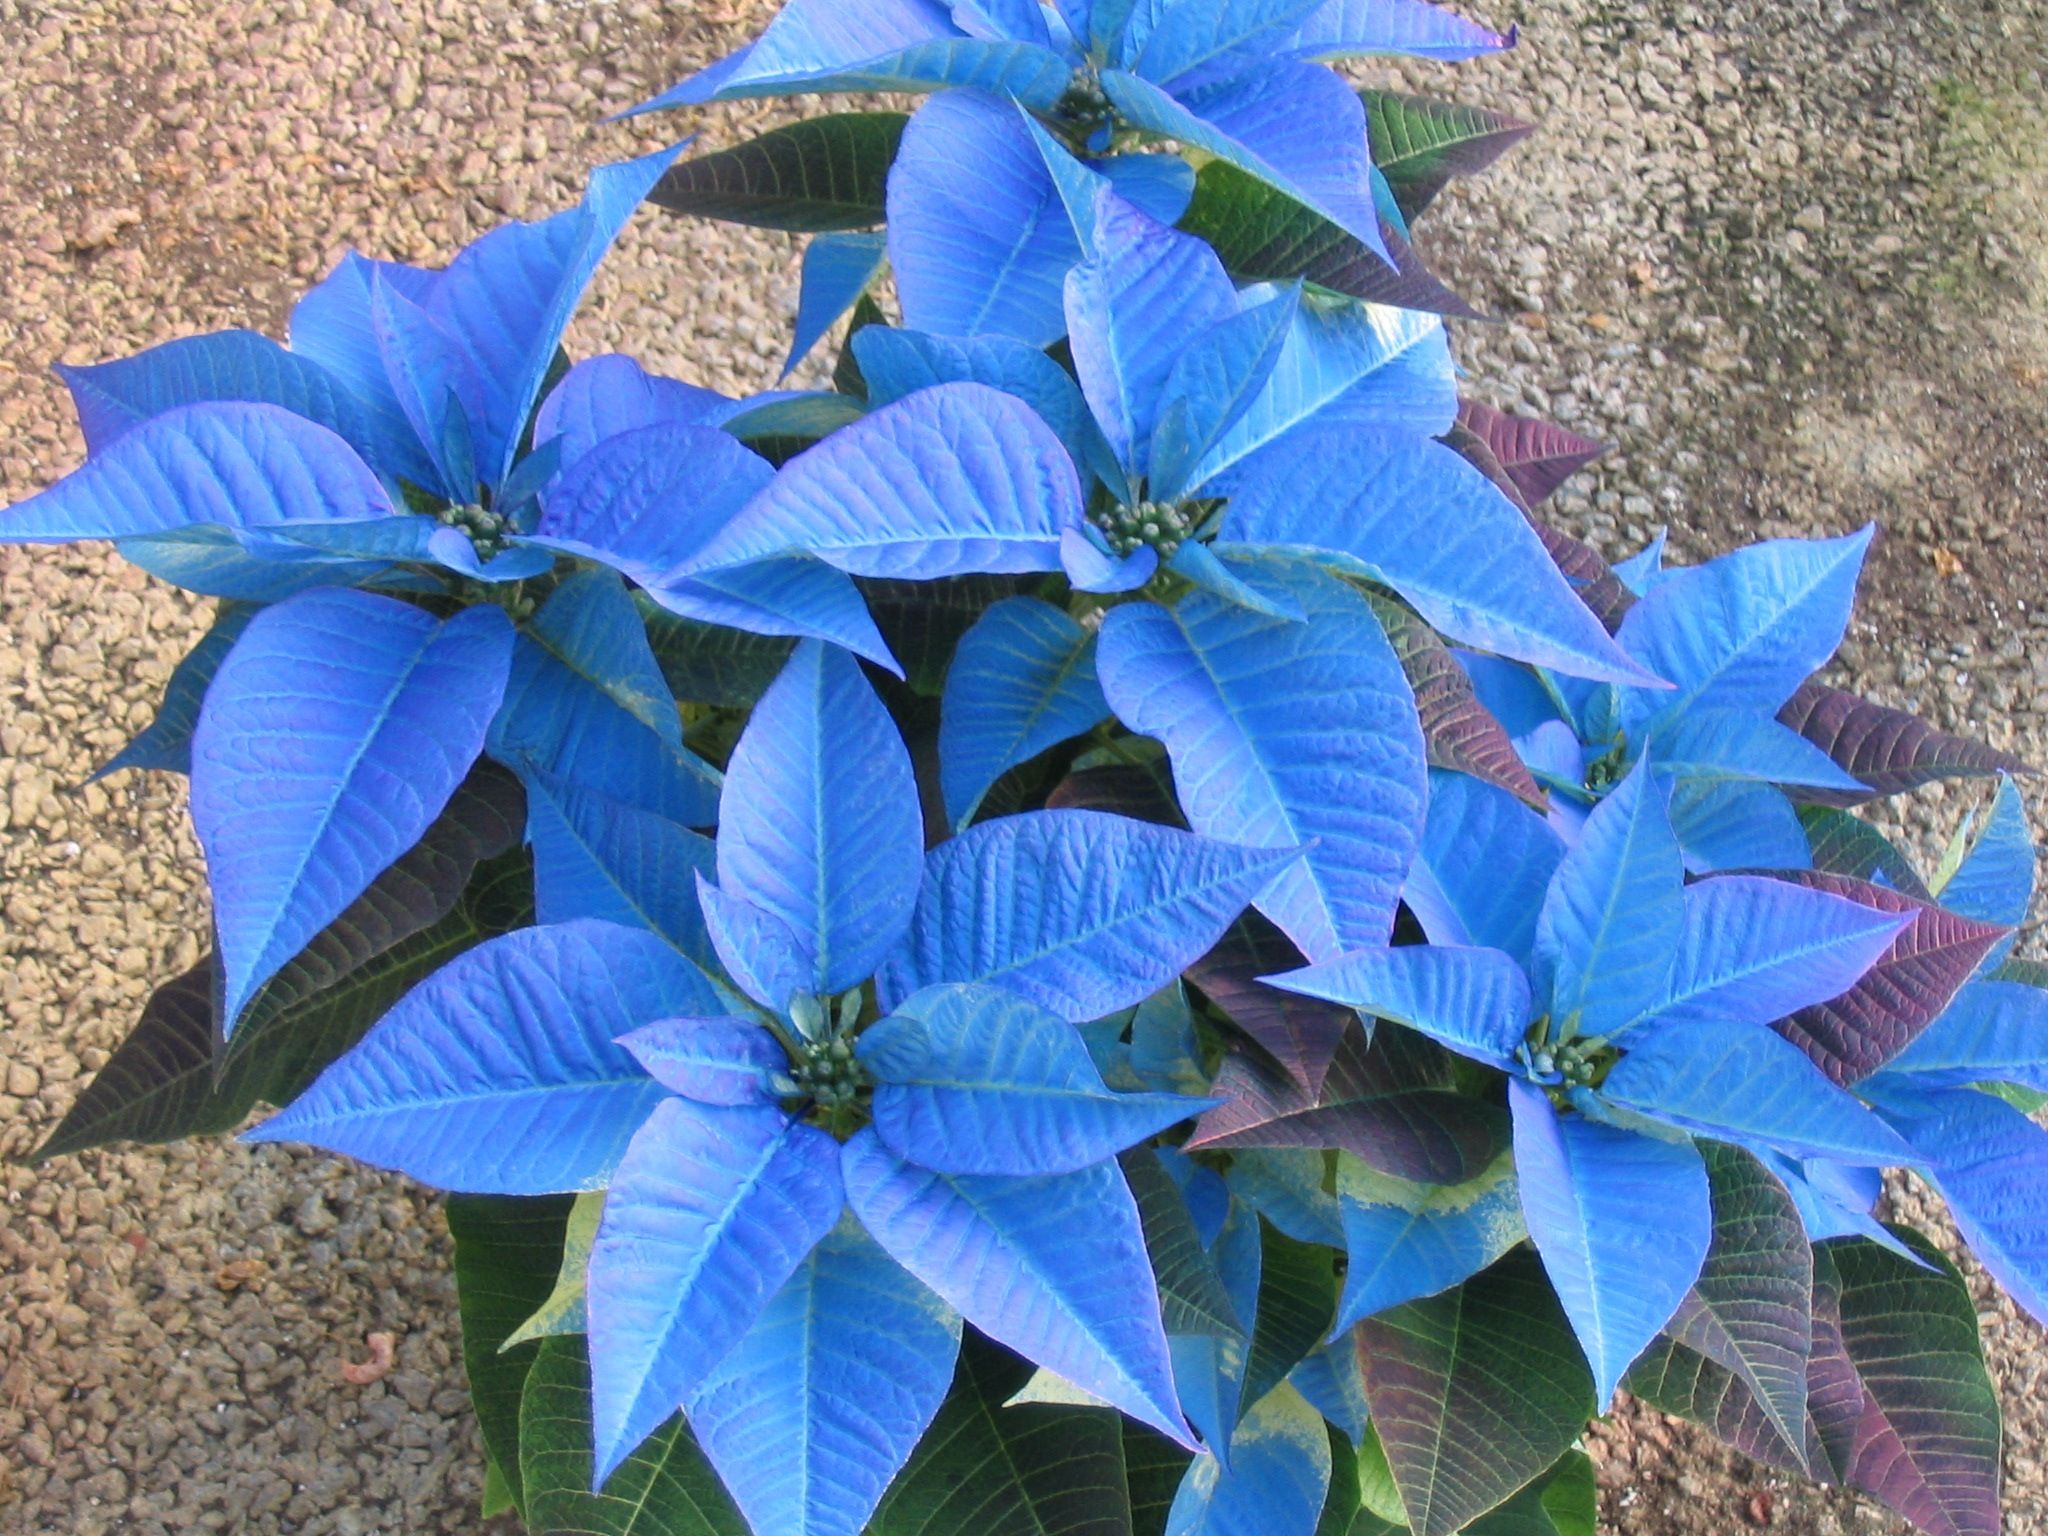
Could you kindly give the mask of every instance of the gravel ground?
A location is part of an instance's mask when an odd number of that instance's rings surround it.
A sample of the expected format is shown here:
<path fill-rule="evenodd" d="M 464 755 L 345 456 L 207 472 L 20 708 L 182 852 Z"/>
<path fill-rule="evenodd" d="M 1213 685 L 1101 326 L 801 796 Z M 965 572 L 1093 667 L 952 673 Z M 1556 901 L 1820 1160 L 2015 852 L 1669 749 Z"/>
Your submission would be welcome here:
<path fill-rule="evenodd" d="M 1888 3 L 1509 0 L 1526 42 L 1511 60 L 1464 67 L 1455 89 L 1542 123 L 1503 174 L 1446 196 L 1424 243 L 1467 295 L 1505 317 L 1458 339 L 1478 393 L 1561 420 L 1617 446 L 1562 502 L 1571 520 L 1619 554 L 1668 520 L 1687 558 L 1751 537 L 1885 524 L 1843 677 L 2048 764 L 2048 634 L 2040 634 L 2048 411 L 2048 0 L 1892 0 Z M 207 1144 L 21 1165 L 128 1026 L 149 986 L 196 959 L 205 904 L 176 780 L 138 776 L 77 788 L 148 717 L 170 666 L 201 627 L 201 607 L 84 548 L 0 554 L 0 1185 L 0 1536 L 476 1532 L 481 1459 L 465 1411 L 443 1225 L 432 1201 L 404 1182 L 290 1150 Z M 47 362 L 95 360 L 224 324 L 279 329 L 288 300 L 351 242 L 374 255 L 433 261 L 496 221 L 564 206 L 590 163 L 651 145 L 647 131 L 593 125 L 758 26 L 769 7 L 740 0 L 0 0 L 0 501 L 25 495 L 77 462 L 81 447 Z M 624 344 L 666 371 L 733 389 L 767 382 L 783 347 L 795 289 L 790 241 L 647 216 L 629 234 L 572 342 L 579 353 Z M 1856 1500 L 1793 1489 L 1656 1415 L 1629 1411 L 1595 1436 L 1608 1528 L 1633 1536 L 1771 1528 L 1811 1536 L 1904 1529 Z M 2044 1338 L 1971 1270 L 2009 1415 L 2010 1532 L 2048 1532 Z M 366 1388 L 341 1380 L 373 1331 L 397 1335 L 395 1368 Z M 1923 795 L 1905 829 L 1925 840 L 1970 797 Z M 725 108 L 705 125 L 714 144 L 749 125 Z M 1445 71 L 1415 69 L 1414 87 L 1446 89 Z M 1930 1221 L 1917 1191 L 1899 1190 L 1902 1211 Z"/>

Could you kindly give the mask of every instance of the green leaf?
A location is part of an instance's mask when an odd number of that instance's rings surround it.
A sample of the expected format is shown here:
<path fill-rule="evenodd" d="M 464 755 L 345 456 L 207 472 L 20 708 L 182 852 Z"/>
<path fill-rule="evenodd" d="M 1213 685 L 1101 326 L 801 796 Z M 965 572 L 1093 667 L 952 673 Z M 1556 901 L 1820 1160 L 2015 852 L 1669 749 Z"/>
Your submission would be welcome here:
<path fill-rule="evenodd" d="M 1666 1329 L 1673 1339 L 1737 1375 L 1754 1396 L 1787 1447 L 1804 1445 L 1807 1392 L 1806 1366 L 1812 1343 L 1812 1257 L 1798 1209 L 1782 1185 L 1751 1155 L 1732 1147 L 1704 1141 L 1698 1143 L 1711 1182 L 1713 1239 L 1700 1276 Z"/>
<path fill-rule="evenodd" d="M 530 1198 L 451 1196 L 445 1209 L 455 1248 L 454 1265 L 466 1371 L 475 1413 L 492 1467 L 497 1471 L 515 1508 L 524 1504 L 519 1474 L 521 1397 L 538 1345 L 504 1349 L 509 1335 L 546 1295 L 561 1258 L 565 1227 L 573 1202 L 567 1197 Z"/>
<path fill-rule="evenodd" d="M 1879 1499 L 1931 1536 L 1999 1536 L 2001 1417 L 1997 1396 L 1985 1367 L 1974 1302 L 1959 1272 L 1920 1233 L 1892 1228 L 1926 1263 L 1923 1268 L 1867 1239 L 1828 1242 L 1815 1249 L 1814 1332 L 1810 1406 L 1820 1445 L 1841 1480 Z"/>
<path fill-rule="evenodd" d="M 863 402 L 843 395 L 826 394 L 771 401 L 742 412 L 722 424 L 724 429 L 778 468 L 838 429 L 864 416 Z"/>
<path fill-rule="evenodd" d="M 501 1344 L 504 1349 L 546 1337 L 586 1332 L 587 1322 L 585 1306 L 588 1261 L 603 1210 L 603 1191 L 589 1191 L 575 1196 L 567 1220 L 553 1289 Z"/>
<path fill-rule="evenodd" d="M 1203 1247 L 1185 1201 L 1153 1151 L 1142 1147 L 1125 1152 L 1119 1160 L 1137 1204 L 1148 1253 L 1158 1283 L 1166 1332 L 1173 1335 L 1242 1338 L 1242 1328 L 1212 1257 Z"/>
<path fill-rule="evenodd" d="M 1004 1407 L 1033 1373 L 1030 1365 L 970 1331 L 965 1339 L 952 1390 L 921 1444 L 882 1501 L 867 1536 L 1133 1536 L 1133 1518 L 1120 1416 L 1111 1409 L 1032 1404 Z M 1148 1458 L 1147 1489 L 1159 1479 Z"/>
<path fill-rule="evenodd" d="M 1374 163 L 1385 177 L 1405 220 L 1414 221 L 1453 177 L 1476 174 L 1533 131 L 1533 125 L 1487 110 L 1420 96 L 1370 89 L 1361 92 L 1368 113 L 1368 134 Z"/>
<path fill-rule="evenodd" d="M 1327 1336 L 1334 1320 L 1338 1290 L 1333 1249 L 1293 1239 L 1260 1217 L 1262 1253 L 1257 1311 L 1240 1402 L 1240 1416 L 1272 1390 Z"/>
<path fill-rule="evenodd" d="M 1594 1536 L 1597 1516 L 1595 1473 L 1589 1458 L 1575 1449 L 1566 1453 L 1547 1477 L 1524 1488 L 1505 1503 L 1465 1528 L 1466 1536 Z"/>
<path fill-rule="evenodd" d="M 520 846 L 524 828 L 524 798 L 512 773 L 496 763 L 480 761 L 418 843 L 378 877 L 344 913 L 286 965 L 245 1009 L 235 1035 L 269 1023 L 275 1016 L 327 988 L 410 937 L 423 932 L 457 908 L 480 865 Z"/>
<path fill-rule="evenodd" d="M 2015 1084 L 1993 1083 L 1981 1085 L 1985 1091 L 2029 1115 L 2034 1115 L 2044 1107 L 2048 1107 L 2048 1093 Z"/>
<path fill-rule="evenodd" d="M 2022 958 L 2008 958 L 1992 974 L 1992 979 L 2013 981 L 2048 991 L 2048 962 Z"/>
<path fill-rule="evenodd" d="M 1701 1425 L 1724 1443 L 1758 1461 L 1791 1473 L 1809 1475 L 1802 1455 L 1781 1436 L 1751 1390 L 1733 1371 L 1662 1335 L 1631 1368 L 1624 1382 L 1631 1394 L 1659 1410 Z"/>
<path fill-rule="evenodd" d="M 1904 893 L 1924 900 L 1932 897 L 1905 855 L 1871 824 L 1845 809 L 1807 804 L 1799 808 L 1798 815 L 1809 841 L 1814 869 L 1854 879 L 1885 884 Z"/>
<path fill-rule="evenodd" d="M 519 842 L 524 818 L 516 780 L 488 763 L 472 774 L 422 839 L 260 991 L 216 1066 L 211 961 L 158 988 L 136 1025 L 35 1156 L 38 1160 L 124 1141 L 154 1143 L 234 1131 L 259 1103 L 285 1105 L 366 1030 L 406 989 L 462 950 L 521 920 L 524 855 L 504 853 Z"/>
<path fill-rule="evenodd" d="M 1527 1486 L 1506 1502 L 1464 1528 L 1465 1536 L 1596 1536 L 1597 1488 L 1593 1464 L 1581 1451 L 1567 1451 L 1545 1477 Z M 1375 1435 L 1369 1432 L 1365 1444 L 1355 1452 L 1343 1435 L 1331 1430 L 1333 1470 L 1331 1489 L 1314 1536 L 1406 1536 L 1409 1528 L 1387 1470 L 1386 1458 Z"/>
<path fill-rule="evenodd" d="M 1331 1428 L 1332 1478 L 1324 1509 L 1313 1536 L 1406 1536 L 1407 1526 L 1401 1511 L 1377 1436 L 1369 1430 L 1363 1447 L 1355 1450 L 1348 1439 Z"/>
<path fill-rule="evenodd" d="M 1198 172 L 1194 196 L 1178 227 L 1210 244 L 1231 274 L 1241 281 L 1286 281 L 1298 278 L 1332 293 L 1403 308 L 1474 319 L 1478 313 L 1429 274 L 1398 232 L 1383 223 L 1382 233 L 1399 268 L 1392 267 L 1351 234 L 1250 174 L 1219 160 L 1204 165 Z"/>
<path fill-rule="evenodd" d="M 520 1412 L 519 1447 L 530 1536 L 750 1536 L 749 1530 L 678 1413 L 632 1452 L 598 1493 L 591 1493 L 593 1432 L 585 1340 L 579 1335 L 543 1339 L 528 1374 Z"/>
<path fill-rule="evenodd" d="M 865 577 L 857 580 L 880 632 L 905 670 L 906 682 L 918 693 L 935 698 L 942 692 L 945 675 L 960 640 L 991 605 L 1020 591 L 1022 581 L 1014 576 L 974 574 L 927 581 L 900 581 Z"/>
<path fill-rule="evenodd" d="M 678 699 L 701 704 L 742 708 L 751 706 L 780 672 L 796 642 L 788 637 L 766 636 L 683 618 L 658 607 L 642 593 L 635 597 L 647 629 L 650 645 L 667 683 Z"/>
<path fill-rule="evenodd" d="M 671 211 L 770 229 L 795 232 L 847 231 L 877 227 L 886 220 L 886 180 L 908 118 L 900 112 L 830 114 L 778 128 L 728 150 L 676 163 L 655 186 L 648 200 Z"/>
<path fill-rule="evenodd" d="M 1121 1421 L 1126 1477 L 1130 1499 L 1133 1536 L 1164 1536 L 1170 1507 L 1192 1458 L 1189 1453 L 1156 1432 L 1125 1417 Z"/>
<path fill-rule="evenodd" d="M 1575 1450 L 1566 1454 L 1542 1492 L 1543 1504 L 1559 1536 L 1597 1536 L 1597 1476 L 1592 1461 L 1583 1453 Z"/>
<path fill-rule="evenodd" d="M 856 302 L 832 377 L 832 387 L 841 394 L 864 400 L 868 399 L 868 387 L 852 345 L 853 339 L 862 329 L 872 325 L 887 325 L 888 317 L 872 293 L 864 291 Z"/>
<path fill-rule="evenodd" d="M 1550 1467 L 1577 1438 L 1595 1407 L 1592 1377 L 1534 1250 L 1523 1246 L 1458 1288 L 1369 1317 L 1356 1330 L 1367 1397 L 1416 1536 L 1447 1536 L 1493 1508 Z"/>
<path fill-rule="evenodd" d="M 480 1503 L 480 1518 L 489 1521 L 502 1514 L 515 1511 L 516 1506 L 509 1481 L 495 1460 L 487 1455 L 484 1486 Z"/>

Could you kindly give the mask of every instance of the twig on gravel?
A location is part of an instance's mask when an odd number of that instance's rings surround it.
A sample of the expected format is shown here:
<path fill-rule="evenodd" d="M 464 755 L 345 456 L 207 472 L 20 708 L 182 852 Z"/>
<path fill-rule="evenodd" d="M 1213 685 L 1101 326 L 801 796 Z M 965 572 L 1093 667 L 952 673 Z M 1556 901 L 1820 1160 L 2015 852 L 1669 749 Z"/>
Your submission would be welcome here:
<path fill-rule="evenodd" d="M 341 1367 L 341 1374 L 345 1382 L 354 1386 L 366 1386 L 381 1380 L 391 1370 L 394 1360 L 395 1336 L 387 1332 L 368 1333 L 365 1341 L 369 1352 L 368 1360 L 358 1363 L 344 1362 Z"/>

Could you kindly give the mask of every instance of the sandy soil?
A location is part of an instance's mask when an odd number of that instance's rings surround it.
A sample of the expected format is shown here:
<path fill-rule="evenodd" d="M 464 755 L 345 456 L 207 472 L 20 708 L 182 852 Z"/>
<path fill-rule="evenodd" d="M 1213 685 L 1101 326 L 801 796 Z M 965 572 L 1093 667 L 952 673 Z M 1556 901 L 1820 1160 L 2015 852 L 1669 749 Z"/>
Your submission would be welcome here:
<path fill-rule="evenodd" d="M 1502 325 L 1463 327 L 1458 347 L 1482 396 L 1554 417 L 1617 446 L 1562 502 L 1572 522 L 1619 554 L 1668 521 L 1688 558 L 1764 534 L 1837 532 L 1876 517 L 1885 525 L 1843 677 L 2048 764 L 2048 609 L 2040 606 L 2048 434 L 2048 0 L 1730 1 L 1513 0 L 1490 19 L 1521 22 L 1526 45 L 1509 61 L 1406 72 L 1410 83 L 1504 106 L 1543 125 L 1500 174 L 1441 202 L 1424 247 Z M 432 1199 L 404 1182 L 291 1150 L 207 1144 L 21 1165 L 127 1028 L 150 985 L 196 958 L 205 904 L 176 779 L 135 776 L 78 787 L 150 714 L 167 671 L 202 624 L 201 607 L 85 549 L 0 553 L 0 1277 L 0 1536 L 475 1532 L 481 1461 L 465 1411 L 443 1225 Z M 375 255 L 434 261 L 496 220 L 562 207 L 591 163 L 652 145 L 651 132 L 593 125 L 732 43 L 769 8 L 741 0 L 0 0 L 0 500 L 21 497 L 76 463 L 81 447 L 47 363 L 109 358 L 175 335 L 238 323 L 277 331 L 290 297 L 351 243 Z M 666 371 L 731 388 L 765 383 L 783 346 L 795 291 L 791 242 L 648 215 L 630 233 L 573 340 L 579 353 L 623 344 Z M 1793 1489 L 1654 1415 L 1626 1414 L 1596 1435 L 1607 1527 L 1634 1536 L 1772 1528 L 1808 1536 L 1903 1529 L 1854 1499 Z M 2044 1339 L 1972 1270 L 2007 1409 L 2012 1533 L 2048 1532 Z M 396 1368 L 367 1388 L 340 1378 L 372 1331 L 397 1334 Z M 1969 800 L 1928 793 L 1905 816 L 1924 840 Z M 725 108 L 706 121 L 712 143 L 746 126 Z"/>

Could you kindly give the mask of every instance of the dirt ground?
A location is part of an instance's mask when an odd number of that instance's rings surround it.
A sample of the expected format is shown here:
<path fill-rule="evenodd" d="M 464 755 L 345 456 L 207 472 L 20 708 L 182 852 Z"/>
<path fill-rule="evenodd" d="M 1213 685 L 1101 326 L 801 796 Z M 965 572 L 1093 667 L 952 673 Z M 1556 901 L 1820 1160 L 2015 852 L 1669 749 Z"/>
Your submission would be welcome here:
<path fill-rule="evenodd" d="M 1562 498 L 1568 520 L 1619 555 L 1667 521 L 1688 559 L 1758 536 L 1884 525 L 1842 677 L 2048 765 L 2048 129 L 2048 0 L 1727 0 L 1512 0 L 1486 17 L 1523 26 L 1511 59 L 1383 76 L 1505 107 L 1542 127 L 1494 177 L 1442 200 L 1423 247 L 1500 325 L 1461 326 L 1457 344 L 1478 395 L 1560 420 L 1616 446 Z M 128 1027 L 149 987 L 196 959 L 204 919 L 203 878 L 174 778 L 135 775 L 79 786 L 147 718 L 170 667 L 202 625 L 201 607 L 120 567 L 103 549 L 0 551 L 0 1461 L 0 1536 L 476 1533 L 481 1459 L 465 1410 L 445 1230 L 433 1200 L 403 1181 L 289 1149 L 206 1144 L 22 1164 Z M 758 26 L 769 6 L 723 0 L 0 0 L 0 501 L 22 497 L 76 463 L 82 449 L 48 362 L 100 360 L 187 332 L 239 324 L 279 331 L 288 300 L 351 243 L 376 256 L 435 261 L 496 220 L 564 206 L 587 168 L 683 126 L 595 126 Z M 667 372 L 734 389 L 771 378 L 795 301 L 792 242 L 646 214 L 629 234 L 573 340 L 578 352 L 625 345 Z M 1595 1435 L 1606 1527 L 1625 1536 L 1702 1536 L 1758 1528 L 1816 1536 L 1904 1529 L 1858 1500 L 1794 1489 L 1655 1415 L 1628 1412 Z M 2042 1334 L 1971 1270 L 2008 1414 L 2009 1532 L 2048 1533 L 2048 1354 Z M 339 1376 L 373 1331 L 398 1335 L 395 1369 L 360 1389 Z M 1912 835 L 1932 840 L 1971 797 L 1929 792 L 1904 813 Z M 733 108 L 706 117 L 711 144 L 746 126 Z"/>

